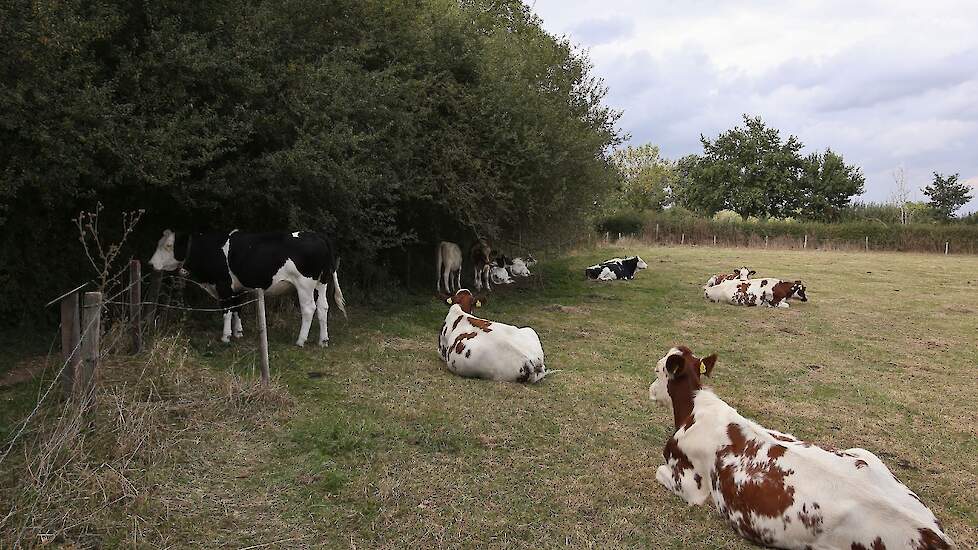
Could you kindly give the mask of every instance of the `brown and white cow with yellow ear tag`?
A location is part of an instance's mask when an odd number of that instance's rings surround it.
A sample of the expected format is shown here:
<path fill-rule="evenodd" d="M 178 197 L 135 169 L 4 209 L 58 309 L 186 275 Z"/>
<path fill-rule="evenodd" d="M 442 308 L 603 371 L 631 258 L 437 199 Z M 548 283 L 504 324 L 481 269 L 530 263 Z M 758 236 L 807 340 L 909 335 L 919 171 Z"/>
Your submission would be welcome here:
<path fill-rule="evenodd" d="M 663 450 L 666 463 L 658 468 L 656 478 L 666 488 L 694 506 L 712 500 L 719 514 L 742 536 L 755 543 L 784 549 L 889 549 L 940 550 L 954 547 L 934 515 L 906 485 L 902 485 L 875 454 L 860 448 L 841 450 L 819 447 L 780 432 L 767 429 L 741 415 L 700 382 L 703 375 L 710 376 L 716 364 L 716 354 L 700 360 L 684 345 L 670 349 L 656 366 L 656 378 L 649 390 L 651 399 L 673 409 L 675 431 Z"/>
<path fill-rule="evenodd" d="M 538 334 L 530 327 L 521 328 L 476 317 L 472 313 L 475 307 L 481 307 L 483 302 L 466 289 L 462 289 L 446 299 L 450 307 L 439 336 L 439 353 L 450 371 L 464 377 L 480 378 L 503 381 L 535 383 L 554 371 L 548 371 L 544 364 L 544 355 Z"/>

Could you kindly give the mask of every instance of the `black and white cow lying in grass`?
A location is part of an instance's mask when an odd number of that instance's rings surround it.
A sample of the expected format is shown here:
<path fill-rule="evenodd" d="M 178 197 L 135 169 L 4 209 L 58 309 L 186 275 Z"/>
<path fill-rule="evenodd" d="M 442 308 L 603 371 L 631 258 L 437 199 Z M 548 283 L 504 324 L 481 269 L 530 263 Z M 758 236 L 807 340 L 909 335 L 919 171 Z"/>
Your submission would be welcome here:
<path fill-rule="evenodd" d="M 646 269 L 649 265 L 638 256 L 633 256 L 626 258 L 614 258 L 589 267 L 585 269 L 585 274 L 588 279 L 605 281 L 612 280 L 630 280 L 634 278 L 637 270 Z"/>
<path fill-rule="evenodd" d="M 796 298 L 803 302 L 807 301 L 806 287 L 801 280 L 790 282 L 772 278 L 760 278 L 762 279 L 738 280 L 740 279 L 726 280 L 711 286 L 704 286 L 704 297 L 714 302 L 748 306 L 789 307 L 788 302 L 789 298 Z"/>
<path fill-rule="evenodd" d="M 198 233 L 177 233 L 165 230 L 149 263 L 158 271 L 182 270 L 219 300 L 221 307 L 225 309 L 222 341 L 229 342 L 232 332 L 236 338 L 243 335 L 239 314 L 243 291 L 260 288 L 273 295 L 294 288 L 297 294 L 301 315 L 301 325 L 296 345 L 303 346 L 307 339 L 314 312 L 318 317 L 320 328 L 320 346 L 328 345 L 327 319 L 329 306 L 327 295 L 331 293 L 338 308 L 345 314 L 345 303 L 337 275 L 338 259 L 328 242 L 319 234 L 307 231 L 258 233 L 226 232 Z"/>

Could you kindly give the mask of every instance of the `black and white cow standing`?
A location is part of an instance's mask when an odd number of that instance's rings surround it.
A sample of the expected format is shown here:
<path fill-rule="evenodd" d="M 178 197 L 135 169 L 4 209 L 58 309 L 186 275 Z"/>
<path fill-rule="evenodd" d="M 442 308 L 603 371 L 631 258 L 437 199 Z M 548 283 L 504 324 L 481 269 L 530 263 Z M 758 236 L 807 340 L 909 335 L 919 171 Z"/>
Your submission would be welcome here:
<path fill-rule="evenodd" d="M 202 233 L 175 233 L 166 229 L 150 262 L 154 269 L 162 271 L 183 270 L 217 298 L 225 310 L 222 340 L 227 343 L 231 338 L 233 321 L 235 338 L 243 334 L 239 314 L 242 292 L 260 288 L 272 296 L 294 287 L 300 304 L 301 326 L 296 345 L 303 346 L 307 340 L 314 312 L 318 318 L 320 327 L 320 346 L 328 345 L 327 319 L 329 306 L 327 295 L 331 292 L 338 308 L 345 314 L 345 303 L 337 276 L 338 259 L 327 241 L 319 234 L 307 231 L 258 233 L 226 232 Z"/>

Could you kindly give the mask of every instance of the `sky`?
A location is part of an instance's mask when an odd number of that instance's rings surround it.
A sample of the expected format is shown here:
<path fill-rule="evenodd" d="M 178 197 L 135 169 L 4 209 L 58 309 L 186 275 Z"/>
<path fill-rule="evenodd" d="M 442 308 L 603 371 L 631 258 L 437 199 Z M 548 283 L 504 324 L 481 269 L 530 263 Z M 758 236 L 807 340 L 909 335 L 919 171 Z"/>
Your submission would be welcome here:
<path fill-rule="evenodd" d="M 895 170 L 901 167 L 914 200 L 926 200 L 920 189 L 931 182 L 933 172 L 955 174 L 978 191 L 978 1 L 831 0 L 677 1 L 643 0 L 526 0 L 551 34 L 565 36 L 591 58 L 594 75 L 603 78 L 609 89 L 605 103 L 624 112 L 618 125 L 631 136 L 631 144 L 653 143 L 670 159 L 701 151 L 700 133 L 712 138 L 742 122 L 742 115 L 760 116 L 767 125 L 801 139 L 807 153 L 831 148 L 864 172 L 867 190 L 860 200 L 882 202 L 892 198 Z M 957 213 L 978 212 L 978 196 Z"/>

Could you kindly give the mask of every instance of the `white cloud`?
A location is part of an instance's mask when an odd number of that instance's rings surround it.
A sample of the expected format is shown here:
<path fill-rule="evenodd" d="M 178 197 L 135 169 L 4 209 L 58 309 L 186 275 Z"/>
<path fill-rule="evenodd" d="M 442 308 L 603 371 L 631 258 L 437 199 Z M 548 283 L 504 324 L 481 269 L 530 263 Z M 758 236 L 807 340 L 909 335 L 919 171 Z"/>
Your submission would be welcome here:
<path fill-rule="evenodd" d="M 978 18 L 978 2 L 949 0 L 930 2 L 924 8 L 919 2 L 878 0 L 855 3 L 838 0 L 787 3 L 770 0 L 715 3 L 701 0 L 682 2 L 627 0 L 539 0 L 529 2 L 550 32 L 567 36 L 587 52 L 609 87 L 608 103 L 625 111 L 621 124 L 635 143 L 656 142 L 668 156 L 700 152 L 699 135 L 713 136 L 741 122 L 741 113 L 760 116 L 770 125 L 798 136 L 810 151 L 830 147 L 843 154 L 847 161 L 862 167 L 867 179 L 866 200 L 886 200 L 892 191 L 892 169 L 903 164 L 912 187 L 926 186 L 933 172 L 960 173 L 964 181 L 978 181 L 978 100 L 978 37 L 972 25 Z M 978 197 L 962 210 L 978 210 Z"/>

